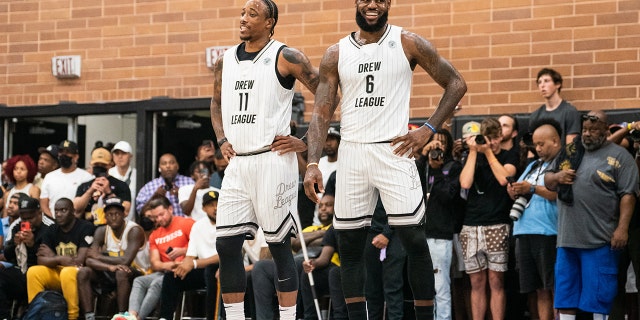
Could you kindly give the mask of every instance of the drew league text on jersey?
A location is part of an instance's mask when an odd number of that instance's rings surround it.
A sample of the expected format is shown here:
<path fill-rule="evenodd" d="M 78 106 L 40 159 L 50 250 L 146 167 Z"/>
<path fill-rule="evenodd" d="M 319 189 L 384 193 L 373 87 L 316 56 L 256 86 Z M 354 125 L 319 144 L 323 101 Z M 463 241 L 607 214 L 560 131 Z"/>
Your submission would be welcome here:
<path fill-rule="evenodd" d="M 254 124 L 256 120 L 256 114 L 234 114 L 231 118 L 231 124 Z M 235 83 L 235 91 L 244 90 L 249 90 L 253 89 L 254 81 L 256 80 L 240 80 Z M 247 111 L 249 96 L 249 92 L 239 92 L 239 99 L 240 111 Z"/>
<path fill-rule="evenodd" d="M 376 97 L 359 97 L 355 99 L 355 108 L 367 107 L 371 107 L 384 106 L 386 97 L 382 96 Z M 381 66 L 381 60 L 376 62 L 366 63 L 362 63 L 358 65 L 358 74 L 364 73 L 373 72 L 379 71 Z M 374 90 L 374 76 L 370 74 L 366 76 L 366 84 L 365 89 L 366 93 L 371 94 Z"/>

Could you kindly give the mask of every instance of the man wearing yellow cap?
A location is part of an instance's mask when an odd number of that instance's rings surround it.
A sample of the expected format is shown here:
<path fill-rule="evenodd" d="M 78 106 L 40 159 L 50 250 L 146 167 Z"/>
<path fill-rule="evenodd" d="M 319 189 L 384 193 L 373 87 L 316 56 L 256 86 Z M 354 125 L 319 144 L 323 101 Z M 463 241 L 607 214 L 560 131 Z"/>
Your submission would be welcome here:
<path fill-rule="evenodd" d="M 95 225 L 104 225 L 106 222 L 104 215 L 104 201 L 109 198 L 114 197 L 122 199 L 126 214 L 128 214 L 131 204 L 131 195 L 129 187 L 126 183 L 109 175 L 108 171 L 112 165 L 112 158 L 111 154 L 106 148 L 98 147 L 92 151 L 90 164 L 95 178 L 80 185 L 77 189 L 75 198 L 73 200 L 75 212 L 77 217 L 93 221 Z"/>

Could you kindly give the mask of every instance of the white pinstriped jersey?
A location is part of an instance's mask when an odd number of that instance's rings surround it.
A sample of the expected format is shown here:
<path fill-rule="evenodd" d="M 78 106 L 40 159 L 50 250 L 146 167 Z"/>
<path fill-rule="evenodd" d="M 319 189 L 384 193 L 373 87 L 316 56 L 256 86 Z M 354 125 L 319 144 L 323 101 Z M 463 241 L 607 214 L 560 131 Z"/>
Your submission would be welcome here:
<path fill-rule="evenodd" d="M 225 135 L 235 151 L 239 153 L 255 151 L 271 144 L 276 135 L 289 135 L 292 107 L 293 89 L 284 88 L 279 82 L 276 72 L 277 56 L 284 44 L 272 39 L 258 54 L 253 60 L 239 61 L 237 53 L 239 44 L 226 51 L 224 55 L 222 76 L 221 99 L 222 118 Z"/>
<path fill-rule="evenodd" d="M 389 140 L 408 133 L 409 108 L 412 80 L 412 70 L 403 50 L 401 39 L 402 27 L 388 25 L 384 34 L 378 42 L 362 46 L 355 41 L 353 33 L 339 41 L 339 56 L 338 69 L 342 94 L 341 113 L 341 138 L 345 141 L 364 143 L 380 142 Z"/>

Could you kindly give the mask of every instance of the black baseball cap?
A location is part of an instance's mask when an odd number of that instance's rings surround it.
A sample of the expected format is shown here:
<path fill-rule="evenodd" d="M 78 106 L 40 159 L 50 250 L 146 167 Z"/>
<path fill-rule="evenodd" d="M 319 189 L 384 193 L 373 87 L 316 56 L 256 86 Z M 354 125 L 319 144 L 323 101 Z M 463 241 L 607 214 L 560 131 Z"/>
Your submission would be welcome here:
<path fill-rule="evenodd" d="M 219 197 L 219 192 L 212 190 L 203 195 L 202 202 L 202 204 L 203 206 L 212 201 L 218 201 Z"/>
<path fill-rule="evenodd" d="M 58 145 L 52 144 L 46 147 L 42 147 L 38 148 L 38 151 L 40 154 L 45 152 L 52 156 L 53 160 L 54 158 L 57 163 L 58 159 L 58 155 L 59 151 Z"/>
<path fill-rule="evenodd" d="M 21 193 L 18 204 L 19 206 L 19 211 L 21 212 L 34 211 L 40 209 L 40 204 L 39 199 L 32 198 L 27 195 L 23 193 Z"/>
<path fill-rule="evenodd" d="M 339 139 L 341 138 L 341 134 L 340 134 L 339 130 L 333 127 L 329 127 L 328 132 L 328 136 L 333 136 L 338 138 Z"/>
<path fill-rule="evenodd" d="M 70 153 L 73 154 L 77 154 L 79 153 L 79 149 L 77 143 L 73 141 L 67 140 L 65 140 L 61 142 L 58 147 L 59 151 L 66 150 Z"/>
<path fill-rule="evenodd" d="M 114 197 L 110 198 L 109 198 L 104 201 L 104 210 L 106 211 L 108 208 L 113 206 L 118 207 L 124 211 L 125 207 L 124 209 L 123 201 L 120 198 Z"/>

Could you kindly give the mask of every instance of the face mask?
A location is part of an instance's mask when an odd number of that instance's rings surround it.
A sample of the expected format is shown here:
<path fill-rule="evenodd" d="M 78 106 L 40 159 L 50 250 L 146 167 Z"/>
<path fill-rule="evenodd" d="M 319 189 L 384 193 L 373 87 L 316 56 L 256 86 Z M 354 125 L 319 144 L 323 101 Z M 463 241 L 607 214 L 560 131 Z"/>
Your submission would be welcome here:
<path fill-rule="evenodd" d="M 73 159 L 71 157 L 64 155 L 59 155 L 59 159 L 60 165 L 61 167 L 66 169 L 71 167 L 73 163 Z"/>
<path fill-rule="evenodd" d="M 107 175 L 107 170 L 105 167 L 101 166 L 93 166 L 92 169 L 93 173 L 95 177 L 106 177 Z"/>

